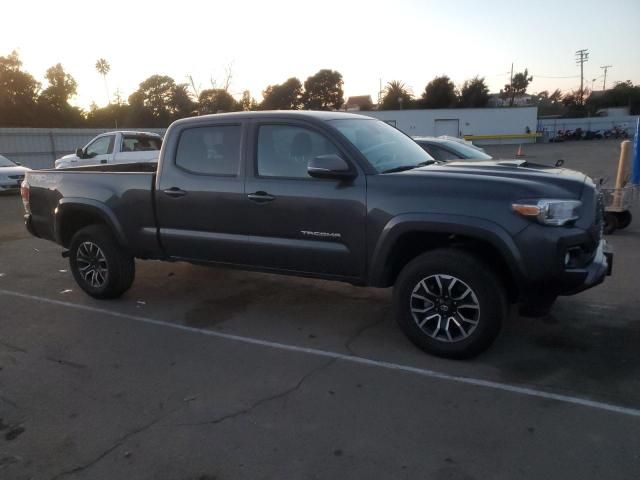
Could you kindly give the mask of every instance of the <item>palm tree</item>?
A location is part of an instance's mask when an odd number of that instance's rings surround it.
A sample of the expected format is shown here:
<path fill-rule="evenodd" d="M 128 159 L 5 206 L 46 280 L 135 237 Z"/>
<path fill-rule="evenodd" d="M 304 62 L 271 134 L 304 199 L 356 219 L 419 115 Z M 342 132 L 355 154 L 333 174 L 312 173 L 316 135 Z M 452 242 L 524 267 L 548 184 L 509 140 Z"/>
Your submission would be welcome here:
<path fill-rule="evenodd" d="M 103 57 L 97 60 L 95 67 L 97 72 L 103 76 L 108 103 L 110 104 L 110 99 L 107 81 L 106 77 L 110 70 L 110 64 Z"/>
<path fill-rule="evenodd" d="M 387 83 L 384 92 L 379 109 L 384 110 L 411 108 L 412 99 L 412 95 L 408 87 L 402 81 L 394 80 Z"/>

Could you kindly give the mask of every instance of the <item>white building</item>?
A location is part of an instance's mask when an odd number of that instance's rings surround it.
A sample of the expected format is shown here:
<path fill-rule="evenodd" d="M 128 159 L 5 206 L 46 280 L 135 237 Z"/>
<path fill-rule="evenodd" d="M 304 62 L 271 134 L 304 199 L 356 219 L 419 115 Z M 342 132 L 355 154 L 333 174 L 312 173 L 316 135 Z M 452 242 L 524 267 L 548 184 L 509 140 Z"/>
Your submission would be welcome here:
<path fill-rule="evenodd" d="M 491 144 L 502 143 L 507 144 L 534 143 L 536 139 L 537 115 L 537 107 L 515 107 L 513 108 L 473 108 L 406 110 L 355 112 L 380 119 L 392 125 L 411 136 L 435 136 L 446 135 L 458 137 L 470 137 L 476 144 Z"/>

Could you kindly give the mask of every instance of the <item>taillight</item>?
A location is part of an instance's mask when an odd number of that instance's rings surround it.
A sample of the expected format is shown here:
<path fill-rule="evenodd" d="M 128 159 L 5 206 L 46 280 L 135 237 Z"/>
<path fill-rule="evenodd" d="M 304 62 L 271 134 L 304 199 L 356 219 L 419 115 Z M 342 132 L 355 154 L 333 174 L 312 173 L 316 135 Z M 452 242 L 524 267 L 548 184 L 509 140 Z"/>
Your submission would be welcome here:
<path fill-rule="evenodd" d="M 30 210 L 30 190 L 29 183 L 28 185 L 26 178 L 21 184 L 20 191 L 22 199 L 22 200 L 26 213 L 31 213 Z"/>

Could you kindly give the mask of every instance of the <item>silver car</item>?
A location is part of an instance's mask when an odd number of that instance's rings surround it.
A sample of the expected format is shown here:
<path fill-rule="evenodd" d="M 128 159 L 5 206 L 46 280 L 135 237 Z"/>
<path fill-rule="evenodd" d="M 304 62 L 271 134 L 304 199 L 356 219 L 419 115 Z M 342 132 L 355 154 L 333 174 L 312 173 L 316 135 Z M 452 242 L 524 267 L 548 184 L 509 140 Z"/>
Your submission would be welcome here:
<path fill-rule="evenodd" d="M 493 159 L 483 149 L 461 139 L 449 137 L 413 137 L 413 140 L 417 143 L 436 160 L 441 161 L 446 161 L 466 159 L 488 160 Z"/>
<path fill-rule="evenodd" d="M 29 170 L 29 169 L 13 162 L 0 154 L 0 192 L 18 192 L 21 184 L 25 176 L 25 172 Z"/>

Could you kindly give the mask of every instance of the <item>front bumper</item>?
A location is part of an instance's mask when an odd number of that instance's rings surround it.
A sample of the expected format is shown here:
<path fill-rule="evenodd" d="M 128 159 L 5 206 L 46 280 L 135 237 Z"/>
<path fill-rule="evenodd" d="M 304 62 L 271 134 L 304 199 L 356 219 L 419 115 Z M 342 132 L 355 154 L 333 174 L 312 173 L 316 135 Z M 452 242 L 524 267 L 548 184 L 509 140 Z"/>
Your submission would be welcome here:
<path fill-rule="evenodd" d="M 576 269 L 568 269 L 562 274 L 559 295 L 572 295 L 588 289 L 600 284 L 604 281 L 605 277 L 612 274 L 614 252 L 612 248 L 603 238 L 599 243 L 595 254 L 591 263 L 582 268 Z"/>

